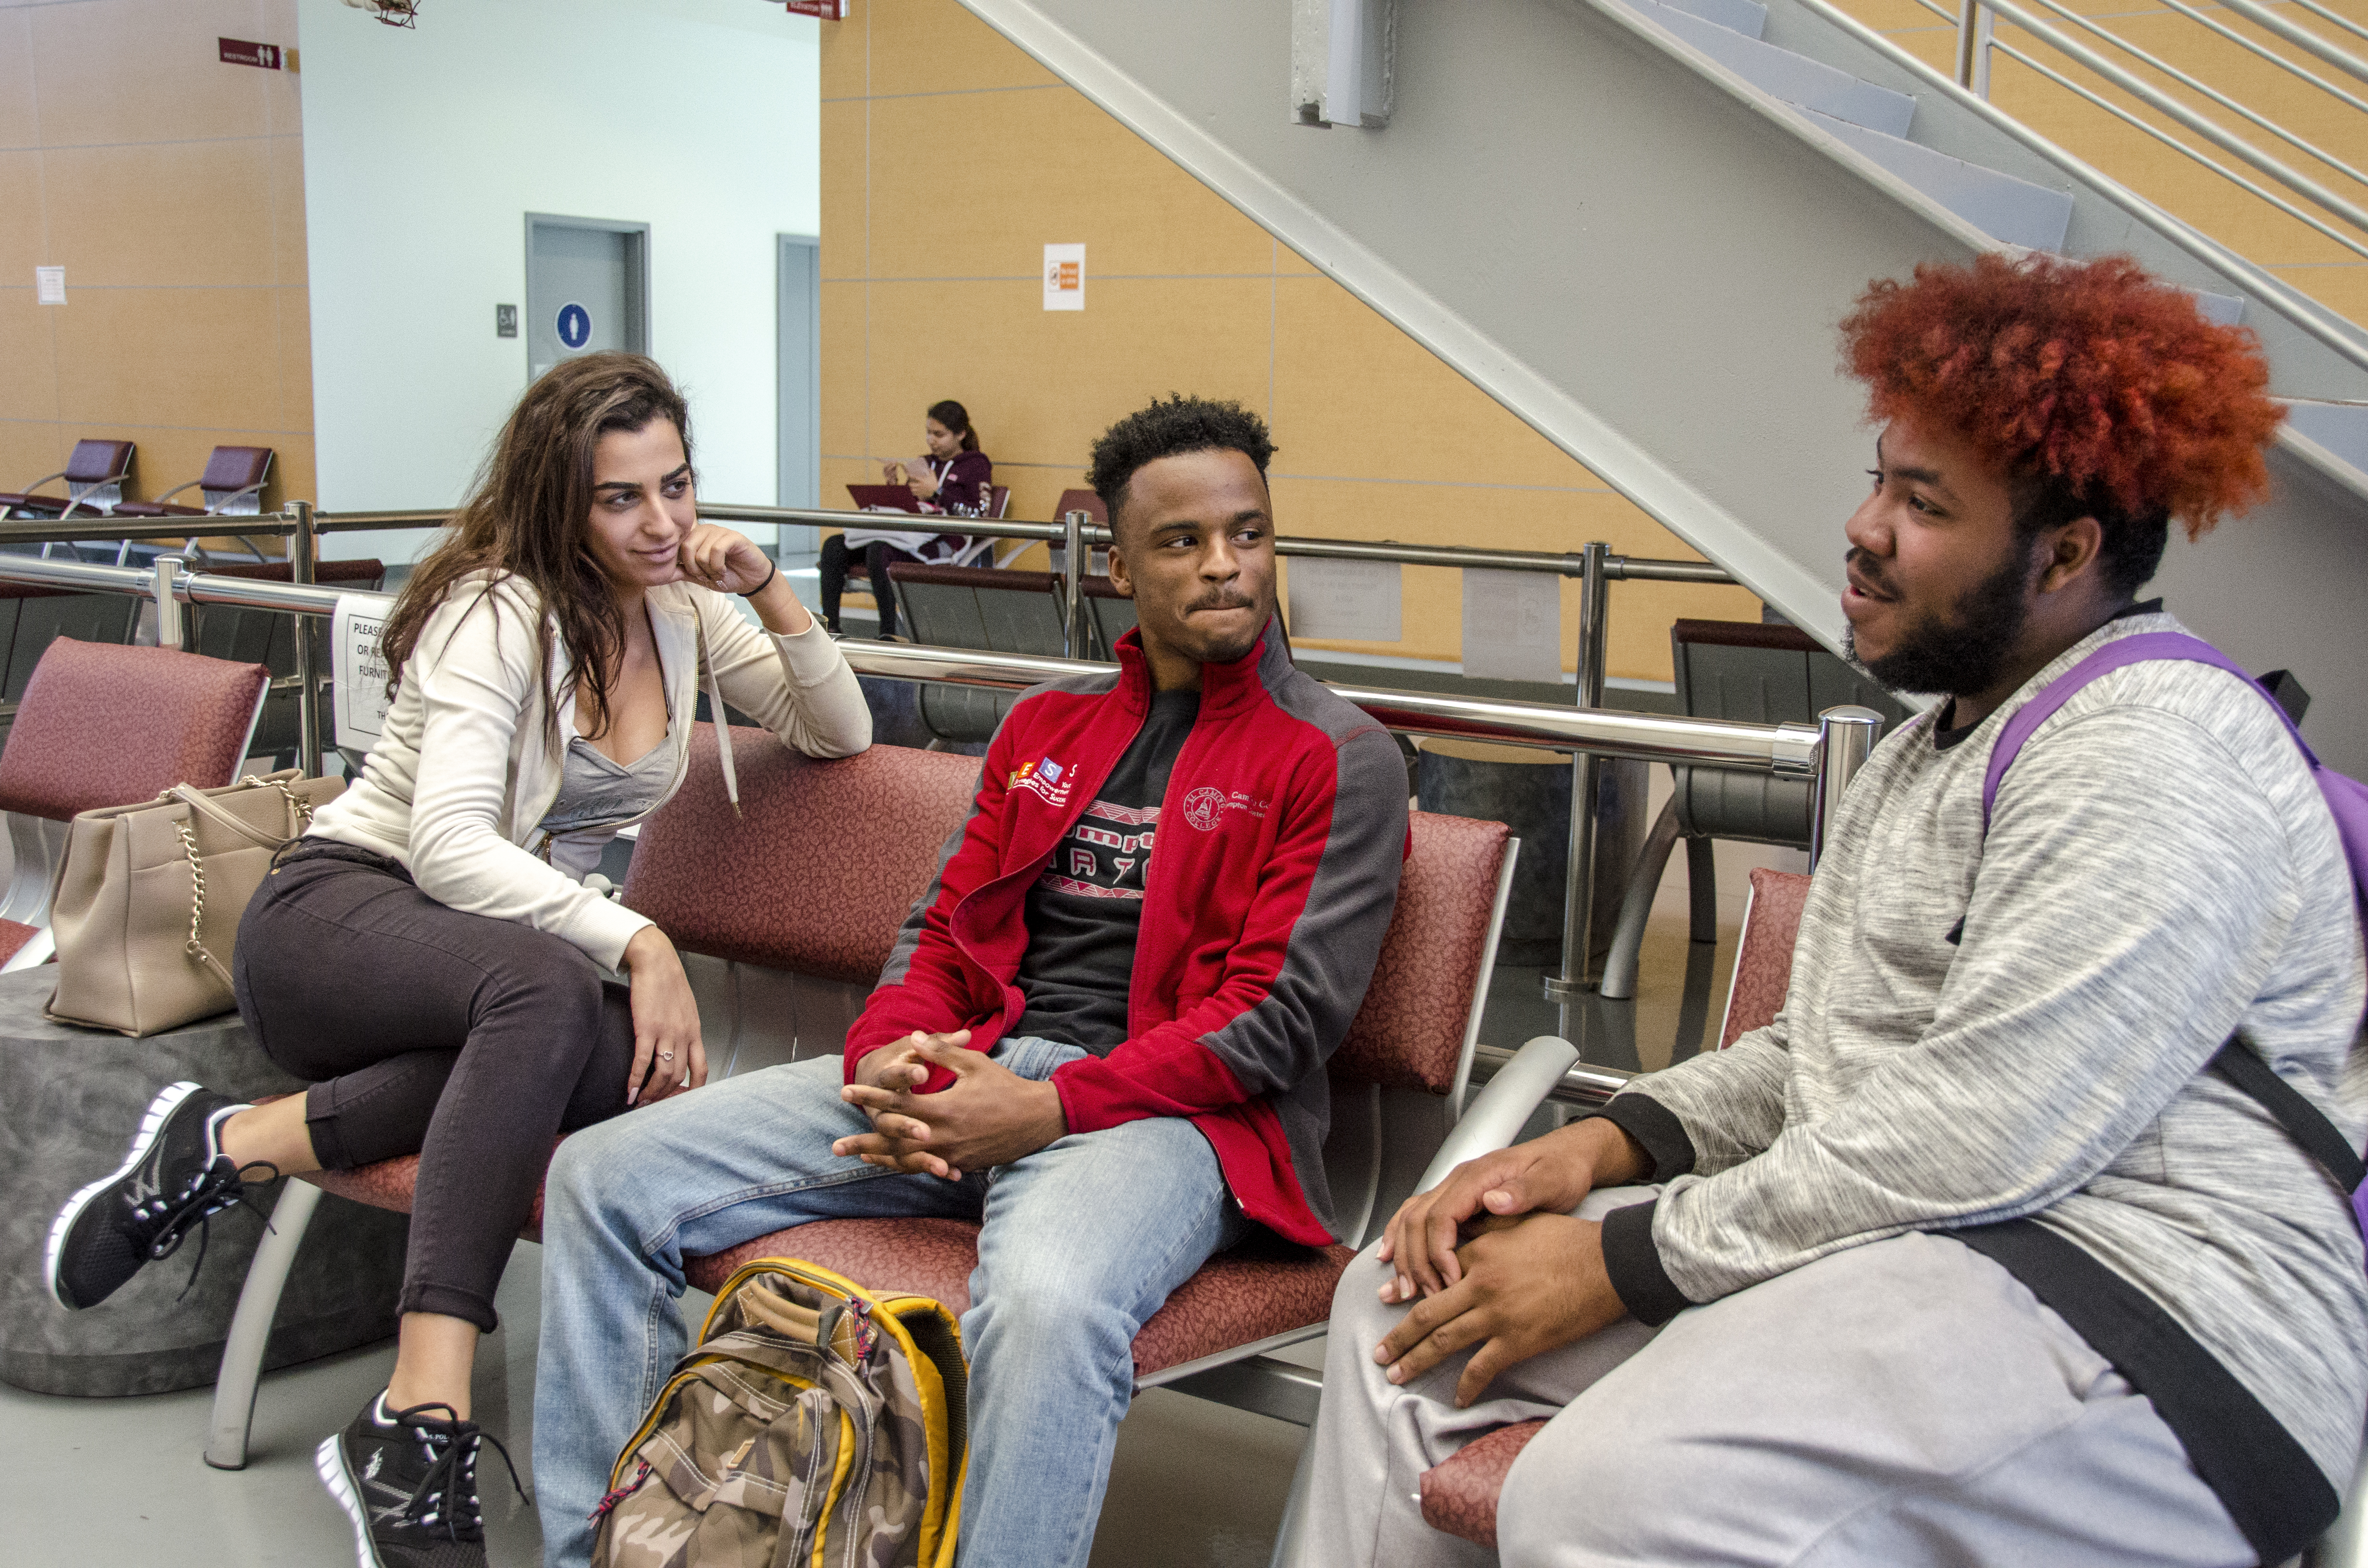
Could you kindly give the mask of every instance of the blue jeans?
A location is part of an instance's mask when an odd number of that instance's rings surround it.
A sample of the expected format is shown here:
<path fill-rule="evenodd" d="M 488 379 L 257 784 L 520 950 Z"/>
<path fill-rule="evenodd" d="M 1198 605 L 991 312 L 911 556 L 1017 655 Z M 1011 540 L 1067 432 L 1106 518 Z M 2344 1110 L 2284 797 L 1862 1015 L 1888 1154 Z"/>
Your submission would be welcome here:
<path fill-rule="evenodd" d="M 891 1173 L 830 1153 L 834 1139 L 869 1130 L 868 1118 L 839 1099 L 844 1066 L 837 1056 L 755 1072 L 631 1112 L 568 1138 L 550 1168 L 543 1226 L 542 1316 L 535 1403 L 534 1467 L 548 1568 L 580 1568 L 591 1559 L 590 1512 L 605 1493 L 616 1457 L 689 1344 L 679 1309 L 685 1257 L 713 1255 L 778 1229 L 833 1218 L 948 1217 L 984 1221 L 962 1335 L 972 1364 L 969 1455 L 960 1551 L 964 1568 L 1045 1568 L 1087 1562 L 1119 1424 L 1132 1398 L 1132 1337 L 1175 1288 L 1250 1228 L 1228 1195 L 1213 1150 L 1188 1120 L 1157 1118 L 1061 1139 L 1026 1158 L 956 1182 Z M 1010 1071 L 1038 1081 L 1084 1051 L 1038 1038 L 1006 1039 L 995 1054 Z"/>

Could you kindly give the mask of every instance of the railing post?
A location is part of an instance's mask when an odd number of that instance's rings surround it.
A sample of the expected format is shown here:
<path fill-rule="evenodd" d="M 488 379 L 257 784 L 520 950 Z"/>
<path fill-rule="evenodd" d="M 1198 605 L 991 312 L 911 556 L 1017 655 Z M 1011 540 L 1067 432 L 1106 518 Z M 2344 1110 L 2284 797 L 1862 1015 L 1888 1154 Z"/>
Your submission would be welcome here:
<path fill-rule="evenodd" d="M 1596 835 L 1600 769 L 1599 757 L 1584 750 L 1574 755 L 1561 972 L 1543 978 L 1544 994 L 1568 1007 L 1587 987 L 1591 957 Z M 1581 604 L 1577 642 L 1577 704 L 1581 709 L 1600 708 L 1604 687 L 1610 551 L 1607 543 L 1589 542 L 1582 551 Z"/>
<path fill-rule="evenodd" d="M 1066 567 L 1064 593 L 1064 655 L 1072 658 L 1084 658 L 1087 641 L 1082 582 L 1089 562 L 1084 534 L 1091 517 L 1085 510 L 1071 510 L 1064 515 L 1065 563 Z"/>
<path fill-rule="evenodd" d="M 323 766 L 323 746 L 319 724 L 320 685 L 314 617 L 299 614 L 293 616 L 300 699 L 298 747 L 298 765 L 306 777 L 320 777 Z M 297 499 L 289 505 L 296 519 L 296 530 L 290 537 L 291 580 L 299 585 L 311 585 L 316 581 L 317 544 L 313 503 Z"/>
<path fill-rule="evenodd" d="M 180 596 L 182 583 L 188 574 L 186 558 L 166 553 L 154 559 L 153 576 L 153 595 L 157 615 L 157 646 L 185 652 L 192 651 L 191 619 Z"/>
<path fill-rule="evenodd" d="M 1847 790 L 1871 753 L 1883 718 L 1878 712 L 1863 707 L 1841 706 L 1820 712 L 1818 761 L 1814 790 L 1809 856 L 1812 871 L 1821 858 L 1826 840 Z"/>
<path fill-rule="evenodd" d="M 1955 77 L 1958 84 L 1986 100 L 1988 95 L 1988 58 L 1993 22 L 1992 13 L 1980 0 L 1960 0 L 1956 45 Z"/>

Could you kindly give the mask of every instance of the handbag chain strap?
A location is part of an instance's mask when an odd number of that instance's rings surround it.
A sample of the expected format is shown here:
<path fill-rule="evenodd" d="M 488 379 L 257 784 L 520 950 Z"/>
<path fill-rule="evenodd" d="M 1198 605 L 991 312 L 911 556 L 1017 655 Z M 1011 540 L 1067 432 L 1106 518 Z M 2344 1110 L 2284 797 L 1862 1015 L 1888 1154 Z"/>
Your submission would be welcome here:
<path fill-rule="evenodd" d="M 183 844 L 192 877 L 192 905 L 188 937 L 185 943 L 185 953 L 211 969 L 227 983 L 230 978 L 222 964 L 203 945 L 201 931 L 207 892 L 205 866 L 190 820 L 176 819 L 173 824 Z M 239 779 L 240 784 L 256 788 L 277 788 L 302 828 L 310 828 L 313 807 L 296 794 L 286 780 L 249 775 Z M 169 789 L 159 795 L 159 801 L 176 798 L 176 791 Z"/>
<path fill-rule="evenodd" d="M 246 775 L 238 781 L 243 785 L 259 788 L 273 787 L 280 792 L 291 812 L 304 829 L 312 825 L 313 811 L 313 805 L 297 795 L 286 779 L 267 778 L 253 775 Z"/>
<path fill-rule="evenodd" d="M 192 874 L 193 892 L 189 934 L 184 951 L 189 956 L 203 962 L 219 974 L 222 974 L 222 967 L 204 947 L 200 934 L 206 897 L 206 878 L 204 865 L 193 830 L 187 821 L 176 819 L 174 825 L 183 843 Z"/>

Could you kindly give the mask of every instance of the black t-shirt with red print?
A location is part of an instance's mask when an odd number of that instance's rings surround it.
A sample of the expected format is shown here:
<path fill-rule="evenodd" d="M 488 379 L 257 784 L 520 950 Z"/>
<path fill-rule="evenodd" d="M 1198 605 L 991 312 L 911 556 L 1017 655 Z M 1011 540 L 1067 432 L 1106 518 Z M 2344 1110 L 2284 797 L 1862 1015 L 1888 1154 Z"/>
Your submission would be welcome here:
<path fill-rule="evenodd" d="M 1026 1010 L 1011 1032 L 1079 1046 L 1100 1056 L 1127 1039 L 1130 987 L 1147 866 L 1172 767 L 1198 716 L 1200 693 L 1188 690 L 1156 693 L 1142 729 L 1092 801 L 1058 844 L 1028 896 L 1025 916 L 1030 938 L 1014 982 L 1026 998 Z"/>

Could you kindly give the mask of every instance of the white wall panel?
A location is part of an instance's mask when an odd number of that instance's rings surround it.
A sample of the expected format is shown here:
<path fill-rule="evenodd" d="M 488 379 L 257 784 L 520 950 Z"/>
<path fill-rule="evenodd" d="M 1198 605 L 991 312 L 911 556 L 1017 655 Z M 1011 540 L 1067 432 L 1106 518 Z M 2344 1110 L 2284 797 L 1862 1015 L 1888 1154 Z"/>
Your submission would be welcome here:
<path fill-rule="evenodd" d="M 743 0 L 472 0 L 422 8 L 416 30 L 390 29 L 336 0 L 301 0 L 301 52 L 320 505 L 329 510 L 442 506 L 459 500 L 528 376 L 526 339 L 495 336 L 495 304 L 525 301 L 524 215 L 530 211 L 650 222 L 652 352 L 690 396 L 703 495 L 719 500 L 771 503 L 776 490 L 776 234 L 819 233 L 818 23 Z M 429 534 L 360 535 L 338 551 L 408 561 Z"/>

